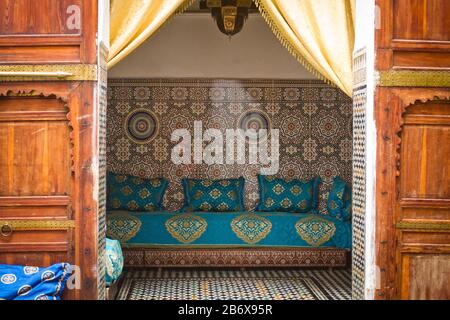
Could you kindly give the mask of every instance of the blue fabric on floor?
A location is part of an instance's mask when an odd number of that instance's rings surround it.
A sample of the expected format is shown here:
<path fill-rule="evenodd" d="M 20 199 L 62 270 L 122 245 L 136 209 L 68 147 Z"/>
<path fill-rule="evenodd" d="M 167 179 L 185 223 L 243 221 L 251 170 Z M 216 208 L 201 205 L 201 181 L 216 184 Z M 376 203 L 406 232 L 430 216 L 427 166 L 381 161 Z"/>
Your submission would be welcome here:
<path fill-rule="evenodd" d="M 0 265 L 0 299 L 7 300 L 60 300 L 60 296 L 64 289 L 67 280 L 70 276 L 72 272 L 72 266 L 67 263 L 59 263 L 46 268 L 33 267 L 29 266 L 7 265 Z"/>

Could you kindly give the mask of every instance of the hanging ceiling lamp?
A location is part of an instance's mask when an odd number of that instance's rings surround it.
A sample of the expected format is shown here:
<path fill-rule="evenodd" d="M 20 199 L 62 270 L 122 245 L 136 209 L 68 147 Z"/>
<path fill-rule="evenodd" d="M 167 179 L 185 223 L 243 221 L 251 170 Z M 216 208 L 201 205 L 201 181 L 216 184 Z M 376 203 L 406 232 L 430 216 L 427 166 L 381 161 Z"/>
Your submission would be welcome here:
<path fill-rule="evenodd" d="M 200 0 L 200 9 L 210 9 L 213 17 L 216 21 L 217 25 L 221 32 L 231 37 L 242 30 L 244 23 L 248 16 L 249 9 L 256 9 L 256 8 L 252 0 Z"/>

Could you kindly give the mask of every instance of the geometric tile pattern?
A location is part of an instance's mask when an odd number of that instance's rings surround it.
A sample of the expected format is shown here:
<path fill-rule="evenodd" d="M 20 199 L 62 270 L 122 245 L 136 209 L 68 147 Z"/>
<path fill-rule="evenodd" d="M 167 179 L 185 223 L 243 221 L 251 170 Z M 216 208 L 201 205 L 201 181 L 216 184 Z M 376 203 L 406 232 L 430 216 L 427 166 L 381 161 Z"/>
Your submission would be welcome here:
<path fill-rule="evenodd" d="M 105 241 L 106 231 L 106 179 L 107 163 L 106 156 L 107 116 L 107 75 L 106 58 L 108 53 L 103 44 L 100 47 L 99 64 L 98 97 L 99 101 L 98 108 L 99 108 L 98 112 L 99 132 L 98 130 L 99 150 L 98 160 L 99 164 L 99 174 L 98 178 L 99 182 L 98 193 L 98 262 L 98 299 L 101 300 L 105 299 L 106 295 L 105 270 L 105 249 L 106 245 Z"/>
<path fill-rule="evenodd" d="M 349 300 L 351 296 L 351 274 L 349 270 L 343 269 L 326 270 L 320 269 L 250 269 L 240 270 L 222 269 L 207 270 L 185 269 L 132 269 L 125 272 L 123 282 L 116 297 L 117 300 Z"/>
<path fill-rule="evenodd" d="M 352 270 L 353 274 L 352 281 L 352 298 L 362 300 L 365 296 L 365 217 L 366 195 L 366 119 L 367 97 L 366 74 L 366 50 L 362 49 L 354 53 L 354 81 L 353 104 L 353 181 L 352 224 L 352 229 L 353 235 L 352 242 Z"/>
<path fill-rule="evenodd" d="M 210 164 L 175 165 L 171 161 L 171 151 L 176 142 L 171 142 L 171 134 L 174 129 L 185 128 L 193 135 L 194 121 L 202 121 L 203 130 L 210 128 L 219 129 L 224 135 L 226 129 L 236 129 L 242 127 L 268 127 L 280 130 L 280 168 L 277 176 L 307 180 L 319 174 L 323 181 L 320 188 L 319 210 L 326 214 L 326 200 L 334 176 L 339 175 L 350 184 L 352 179 L 352 100 L 336 88 L 316 80 L 226 80 L 204 79 L 110 79 L 108 85 L 107 160 L 108 169 L 114 172 L 149 178 L 163 176 L 169 180 L 169 187 L 164 198 L 164 204 L 169 211 L 182 208 L 183 198 L 181 177 L 218 179 L 244 176 L 245 180 L 245 209 L 253 209 L 258 202 L 258 186 L 256 174 L 260 172 L 260 164 Z M 138 110 L 148 110 L 155 122 L 152 126 L 156 129 L 149 139 L 138 142 L 127 133 L 127 120 Z M 137 128 L 147 133 L 150 122 L 136 123 Z"/>

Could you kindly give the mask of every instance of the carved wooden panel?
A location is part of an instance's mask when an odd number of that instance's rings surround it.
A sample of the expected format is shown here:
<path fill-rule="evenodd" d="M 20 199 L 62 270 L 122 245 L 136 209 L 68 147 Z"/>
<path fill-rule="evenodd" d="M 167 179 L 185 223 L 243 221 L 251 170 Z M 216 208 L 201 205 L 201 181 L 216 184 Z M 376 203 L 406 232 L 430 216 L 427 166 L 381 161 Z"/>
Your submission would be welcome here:
<path fill-rule="evenodd" d="M 0 154 L 0 196 L 21 196 L 66 195 L 70 193 L 70 144 L 68 120 L 66 116 L 68 111 L 63 102 L 58 100 L 41 97 L 24 98 L 20 97 L 0 97 L 0 150 L 4 150 Z"/>
<path fill-rule="evenodd" d="M 81 31 L 81 24 L 76 20 L 74 15 L 81 8 L 82 4 L 80 0 L 38 0 L 4 0 L 0 2 L 0 20 L 1 24 L 0 34 L 5 34 L 9 35 L 18 34 L 50 34 L 54 35 L 67 34 L 79 34 Z M 71 19 L 72 15 L 75 18 Z"/>
<path fill-rule="evenodd" d="M 378 46 L 377 65 L 379 70 L 398 69 L 411 69 L 422 70 L 426 69 L 439 70 L 450 70 L 450 2 L 446 0 L 377 0 L 377 4 L 380 9 L 380 29 L 375 33 Z"/>
<path fill-rule="evenodd" d="M 397 227 L 397 251 L 399 268 L 397 276 L 399 295 L 402 299 L 445 299 L 450 296 L 450 283 L 448 277 L 450 270 L 450 216 L 450 100 L 436 100 L 423 103 L 419 102 L 409 107 L 403 115 L 400 136 L 399 165 L 399 176 L 397 180 L 398 197 L 395 211 Z"/>
<path fill-rule="evenodd" d="M 393 26 L 393 39 L 440 41 L 450 41 L 450 2 L 446 0 L 393 0 L 394 23 Z"/>
<path fill-rule="evenodd" d="M 443 254 L 439 255 L 435 254 L 404 254 L 402 257 L 402 268 L 404 281 L 401 288 L 401 299 L 424 300 L 450 300 L 450 254 Z"/>
<path fill-rule="evenodd" d="M 408 113 L 404 117 L 404 122 L 402 130 L 401 155 L 401 165 L 400 200 L 409 200 L 417 198 L 425 200 L 442 199 L 450 199 L 450 143 L 450 103 L 432 103 L 416 105 L 408 109 Z"/>
<path fill-rule="evenodd" d="M 14 64 L 45 63 L 96 63 L 96 52 L 95 32 L 97 28 L 97 1 L 69 0 L 2 0 L 0 4 L 0 62 Z"/>

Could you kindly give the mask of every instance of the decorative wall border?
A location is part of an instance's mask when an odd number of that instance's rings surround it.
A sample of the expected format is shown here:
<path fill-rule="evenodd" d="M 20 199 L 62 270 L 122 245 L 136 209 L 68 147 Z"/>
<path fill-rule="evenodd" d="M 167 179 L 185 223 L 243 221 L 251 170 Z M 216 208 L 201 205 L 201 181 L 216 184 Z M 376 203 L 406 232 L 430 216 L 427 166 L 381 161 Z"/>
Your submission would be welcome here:
<path fill-rule="evenodd" d="M 66 230 L 71 228 L 75 228 L 75 220 L 0 220 L 0 228 L 6 226 L 10 227 L 14 230 Z"/>
<path fill-rule="evenodd" d="M 350 254 L 349 250 L 342 249 L 316 248 L 288 248 L 284 249 L 262 248 L 215 249 L 169 249 L 125 248 L 124 252 L 125 266 L 132 267 L 276 267 L 347 267 Z"/>
<path fill-rule="evenodd" d="M 381 87 L 450 87 L 450 71 L 430 71 L 408 70 L 391 70 L 387 71 L 379 71 L 377 85 Z"/>
<path fill-rule="evenodd" d="M 97 73 L 97 65 L 89 64 L 35 64 L 31 65 L 0 65 L 0 81 L 8 82 L 25 81 L 44 81 L 48 80 L 57 81 L 75 81 L 79 80 L 92 81 L 96 81 L 98 76 Z"/>
<path fill-rule="evenodd" d="M 450 230 L 450 223 L 448 222 L 443 222 L 435 221 L 437 222 L 421 221 L 401 221 L 396 224 L 396 228 L 399 229 L 411 229 L 423 231 L 425 230 L 428 231 L 444 231 L 449 232 Z"/>

